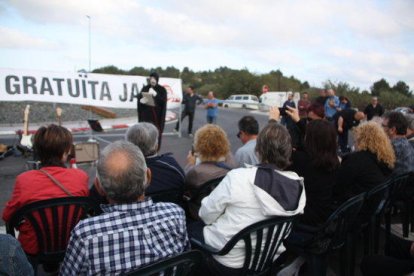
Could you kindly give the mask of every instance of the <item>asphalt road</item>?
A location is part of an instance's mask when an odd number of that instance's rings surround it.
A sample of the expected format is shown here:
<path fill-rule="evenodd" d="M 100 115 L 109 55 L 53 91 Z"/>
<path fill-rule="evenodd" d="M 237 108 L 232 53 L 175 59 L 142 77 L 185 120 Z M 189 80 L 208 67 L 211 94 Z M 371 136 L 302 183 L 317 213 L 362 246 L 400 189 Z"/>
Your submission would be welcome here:
<path fill-rule="evenodd" d="M 10 156 L 5 159 L 0 161 L 0 214 L 2 214 L 5 204 L 10 198 L 13 188 L 15 177 L 26 170 L 26 161 L 32 160 L 29 158 Z M 238 131 L 237 122 L 242 116 L 251 115 L 257 119 L 261 127 L 267 123 L 267 114 L 254 111 L 239 109 L 220 109 L 217 122 L 227 133 L 231 145 L 231 149 L 233 153 L 242 145 L 236 136 Z M 186 163 L 186 157 L 191 147 L 193 139 L 187 136 L 188 117 L 183 121 L 182 130 L 183 135 L 180 139 L 177 135 L 171 135 L 176 122 L 171 122 L 166 125 L 160 153 L 172 152 L 179 163 L 184 167 Z M 113 130 L 96 136 L 106 141 L 100 141 L 100 149 L 104 148 L 109 142 L 124 139 L 125 129 L 121 130 Z M 194 123 L 193 132 L 206 123 L 205 111 L 200 108 L 196 112 Z M 78 166 L 90 175 L 89 184 L 92 185 L 95 173 L 95 166 L 88 164 L 83 164 Z M 8 137 L 0 137 L 0 143 L 10 145 L 17 143 L 17 137 L 10 136 Z M 85 141 L 89 138 L 89 134 L 74 134 L 74 138 L 75 142 L 80 142 Z M 0 226 L 4 225 L 4 221 L 0 219 Z"/>

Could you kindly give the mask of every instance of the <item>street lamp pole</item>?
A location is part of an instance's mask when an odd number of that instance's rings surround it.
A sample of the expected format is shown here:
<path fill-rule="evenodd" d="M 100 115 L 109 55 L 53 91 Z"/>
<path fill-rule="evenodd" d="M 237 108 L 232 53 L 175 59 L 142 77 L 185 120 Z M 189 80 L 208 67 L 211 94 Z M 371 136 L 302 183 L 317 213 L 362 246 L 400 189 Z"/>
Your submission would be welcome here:
<path fill-rule="evenodd" d="M 89 37 L 89 72 L 91 72 L 91 17 L 88 15 L 85 16 L 88 18 L 88 27 L 89 33 L 88 31 Z"/>

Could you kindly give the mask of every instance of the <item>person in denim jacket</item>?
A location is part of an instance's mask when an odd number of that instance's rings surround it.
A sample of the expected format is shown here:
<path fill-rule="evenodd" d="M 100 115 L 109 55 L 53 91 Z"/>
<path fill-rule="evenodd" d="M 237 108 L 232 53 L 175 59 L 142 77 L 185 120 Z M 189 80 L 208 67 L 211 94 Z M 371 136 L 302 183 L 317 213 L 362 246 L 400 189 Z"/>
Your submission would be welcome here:
<path fill-rule="evenodd" d="M 19 242 L 15 238 L 10 235 L 0 234 L 0 274 L 2 275 L 27 276 L 34 275 L 33 269 L 26 256 Z"/>

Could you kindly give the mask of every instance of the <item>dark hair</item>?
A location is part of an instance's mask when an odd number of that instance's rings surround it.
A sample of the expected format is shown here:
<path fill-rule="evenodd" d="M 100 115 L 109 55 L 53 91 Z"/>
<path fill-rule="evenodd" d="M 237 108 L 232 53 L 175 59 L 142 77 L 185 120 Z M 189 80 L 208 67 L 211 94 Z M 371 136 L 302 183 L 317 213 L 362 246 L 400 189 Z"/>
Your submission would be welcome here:
<path fill-rule="evenodd" d="M 392 128 L 395 127 L 397 135 L 405 135 L 407 131 L 408 126 L 408 122 L 404 115 L 400 112 L 393 111 L 386 114 L 384 116 L 387 120 L 388 118 L 388 128 Z"/>
<path fill-rule="evenodd" d="M 151 72 L 149 76 L 152 77 L 154 77 L 158 83 L 159 79 L 159 74 L 157 72 L 153 71 L 154 72 Z"/>
<path fill-rule="evenodd" d="M 289 161 L 291 156 L 292 150 L 291 138 L 288 131 L 284 126 L 280 124 L 275 122 L 271 122 L 261 130 L 257 138 L 256 148 L 259 158 L 262 163 L 274 164 L 280 169 L 285 169 L 290 163 Z"/>
<path fill-rule="evenodd" d="M 256 119 L 252 116 L 245 116 L 241 118 L 238 123 L 239 130 L 251 135 L 257 135 L 259 132 L 259 124 Z"/>
<path fill-rule="evenodd" d="M 339 162 L 337 154 L 337 134 L 334 127 L 330 122 L 323 120 L 313 120 L 307 124 L 306 130 L 305 141 L 305 150 L 309 155 L 311 159 L 312 164 L 317 168 L 329 171 L 331 171 L 335 169 L 339 166 Z"/>
<path fill-rule="evenodd" d="M 70 151 L 72 146 L 73 140 L 72 136 L 68 129 L 54 124 L 44 127 L 39 128 L 36 133 L 34 139 L 34 147 L 35 151 L 39 158 L 43 166 L 60 166 L 64 165 L 62 161 L 63 154 Z"/>
<path fill-rule="evenodd" d="M 307 112 L 308 113 L 312 111 L 314 114 L 321 118 L 324 118 L 325 116 L 325 109 L 323 105 L 317 102 L 316 102 L 314 103 L 313 103 L 308 107 Z"/>
<path fill-rule="evenodd" d="M 189 85 L 188 88 L 191 88 L 189 89 L 194 90 L 195 89 L 193 85 Z"/>

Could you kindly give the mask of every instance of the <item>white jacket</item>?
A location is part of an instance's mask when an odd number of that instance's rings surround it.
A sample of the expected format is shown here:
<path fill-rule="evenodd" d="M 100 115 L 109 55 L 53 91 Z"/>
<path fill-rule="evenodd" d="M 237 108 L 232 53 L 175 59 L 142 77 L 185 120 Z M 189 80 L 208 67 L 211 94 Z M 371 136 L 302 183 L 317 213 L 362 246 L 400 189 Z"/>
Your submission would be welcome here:
<path fill-rule="evenodd" d="M 288 172 L 276 171 L 280 177 L 278 181 L 284 180 L 288 183 L 292 180 L 299 181 L 302 189 L 296 209 L 287 211 L 268 193 L 254 184 L 257 170 L 257 167 L 233 169 L 227 175 L 209 196 L 203 199 L 199 213 L 199 215 L 206 225 L 203 230 L 205 243 L 217 249 L 221 249 L 233 236 L 246 227 L 252 224 L 265 219 L 271 216 L 291 216 L 302 213 L 304 209 L 306 200 L 303 182 L 303 178 L 292 172 Z M 217 261 L 226 266 L 233 268 L 242 268 L 244 260 L 244 242 L 240 241 L 226 256 L 214 256 Z M 281 245 L 278 251 L 277 257 L 286 249 Z M 282 185 L 289 185 L 289 184 L 282 183 Z"/>

